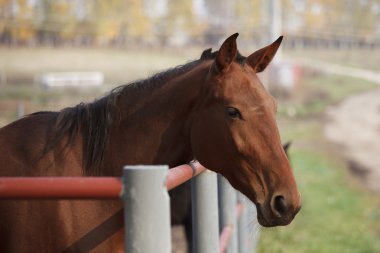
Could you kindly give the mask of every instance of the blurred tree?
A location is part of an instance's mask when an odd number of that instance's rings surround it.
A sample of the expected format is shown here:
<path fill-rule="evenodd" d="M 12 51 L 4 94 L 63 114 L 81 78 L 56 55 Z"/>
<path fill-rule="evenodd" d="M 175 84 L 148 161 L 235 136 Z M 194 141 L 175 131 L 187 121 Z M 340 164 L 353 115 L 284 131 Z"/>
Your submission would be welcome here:
<path fill-rule="evenodd" d="M 340 28 L 346 28 L 347 32 L 355 34 L 359 36 L 366 36 L 374 34 L 377 23 L 376 21 L 376 17 L 372 11 L 373 3 L 378 1 L 369 0 L 365 1 L 360 1 L 346 0 L 344 5 L 342 6 L 344 9 L 344 15 L 341 23 L 340 24 Z M 341 24 L 344 22 L 346 24 Z"/>
<path fill-rule="evenodd" d="M 89 14 L 90 18 L 89 18 L 93 26 L 93 32 L 95 33 L 95 37 L 98 44 L 108 44 L 115 40 L 118 34 L 122 20 L 120 20 L 121 14 L 124 9 L 125 11 L 125 4 L 124 0 L 110 0 L 108 1 L 96 0 L 92 6 L 92 8 Z"/>
<path fill-rule="evenodd" d="M 148 41 L 152 39 L 153 31 L 151 20 L 149 18 L 146 14 L 144 6 L 142 0 L 126 0 L 127 4 L 126 13 L 124 14 L 127 18 L 126 19 L 126 32 L 127 36 L 131 38 L 135 42 L 142 43 Z M 145 7 L 148 8 L 150 7 Z"/>
<path fill-rule="evenodd" d="M 7 0 L 0 0 L 0 42 L 4 43 L 7 42 L 9 43 L 9 41 L 7 41 L 9 38 L 9 32 L 7 29 L 8 20 L 11 16 L 11 2 Z"/>
<path fill-rule="evenodd" d="M 34 38 L 35 34 L 35 28 L 33 22 L 34 15 L 33 8 L 27 0 L 18 0 L 14 2 L 11 8 L 12 13 L 10 19 L 6 18 L 8 22 L 10 34 L 13 39 L 18 42 L 23 44 L 29 42 Z"/>
<path fill-rule="evenodd" d="M 53 5 L 53 9 L 55 16 L 55 22 L 57 26 L 58 31 L 58 34 L 60 42 L 65 41 L 70 41 L 74 40 L 77 34 L 76 33 L 76 29 L 78 22 L 77 18 L 75 15 L 75 9 L 76 7 L 73 2 L 69 1 L 55 1 Z"/>
<path fill-rule="evenodd" d="M 167 41 L 173 44 L 182 44 L 186 42 L 193 34 L 193 29 L 195 25 L 193 3 L 194 2 L 186 0 L 167 0 L 167 6 L 166 15 L 163 17 L 162 24 L 159 28 L 162 34 L 164 45 Z"/>
<path fill-rule="evenodd" d="M 236 18 L 235 13 L 235 2 L 226 0 L 209 0 L 205 2 L 205 7 L 208 15 L 209 28 L 205 34 L 207 43 L 216 44 L 220 42 L 225 36 L 225 34 L 230 34 L 236 31 L 236 29 L 232 28 L 231 25 Z"/>
<path fill-rule="evenodd" d="M 292 3 L 287 5 L 287 8 L 286 12 L 294 13 L 294 16 L 300 16 L 299 27 L 306 33 L 317 33 L 325 36 L 340 35 L 352 35 L 363 36 L 373 34 L 377 26 L 376 15 L 373 11 L 374 6 L 380 1 L 376 0 L 364 0 L 360 1 L 356 0 L 343 0 L 339 1 L 321 0 L 291 0 Z"/>
<path fill-rule="evenodd" d="M 36 18 L 38 30 L 38 40 L 42 43 L 52 45 L 60 45 L 64 41 L 68 41 L 73 40 L 76 36 L 76 32 L 77 20 L 75 14 L 75 7 L 74 2 L 67 0 L 40 0 L 36 7 L 36 13 L 38 13 L 38 18 Z"/>
<path fill-rule="evenodd" d="M 189 41 L 206 42 L 214 44 L 220 42 L 226 35 L 238 31 L 242 34 L 240 40 L 255 40 L 259 37 L 265 38 L 270 19 L 267 8 L 268 0 L 190 0 L 90 0 L 0 0 L 0 42 L 13 41 L 24 43 L 38 42 L 57 45 L 62 42 L 80 45 L 96 42 L 102 45 L 126 45 L 147 43 L 152 44 L 156 43 L 158 37 L 165 45 L 168 41 L 172 44 L 183 44 Z M 339 1 L 321 0 L 277 0 L 282 2 L 282 18 L 285 32 L 289 34 L 296 34 L 309 38 L 333 38 L 356 37 L 360 40 L 370 38 L 380 37 L 380 0 L 343 0 Z"/>
<path fill-rule="evenodd" d="M 145 15 L 143 5 L 141 0 L 113 0 L 105 1 L 99 0 L 94 4 L 92 13 L 93 17 L 92 19 L 94 24 L 99 44 L 107 44 L 109 43 L 121 45 L 127 42 L 140 42 L 142 41 L 151 34 L 151 23 L 148 17 Z"/>
<path fill-rule="evenodd" d="M 240 39 L 244 39 L 251 42 L 254 37 L 258 37 L 264 32 L 260 29 L 261 27 L 261 17 L 260 13 L 261 9 L 261 0 L 252 0 L 248 1 L 242 0 L 236 0 L 235 3 L 235 17 L 236 17 L 234 22 L 235 30 L 240 32 Z"/>

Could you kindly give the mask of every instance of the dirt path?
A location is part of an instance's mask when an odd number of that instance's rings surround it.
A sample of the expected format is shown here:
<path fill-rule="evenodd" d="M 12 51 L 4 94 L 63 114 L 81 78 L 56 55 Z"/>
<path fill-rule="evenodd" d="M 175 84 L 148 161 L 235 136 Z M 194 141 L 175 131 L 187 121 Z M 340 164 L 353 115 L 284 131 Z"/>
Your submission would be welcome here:
<path fill-rule="evenodd" d="M 361 177 L 366 185 L 375 192 L 380 193 L 380 89 L 374 90 L 353 96 L 347 99 L 337 106 L 328 110 L 327 113 L 328 120 L 324 129 L 325 136 L 330 140 L 339 144 L 343 153 L 349 162 L 351 171 L 356 175 Z"/>
<path fill-rule="evenodd" d="M 363 180 L 366 187 L 380 194 L 380 88 L 378 89 L 355 95 L 343 101 L 342 103 L 327 110 L 327 120 L 324 127 L 324 133 L 327 138 L 339 145 L 340 150 L 348 161 L 352 173 L 358 176 Z M 295 58 L 289 60 L 304 67 L 313 68 L 326 73 L 349 76 L 369 81 L 380 84 L 380 73 L 365 69 L 353 68 L 307 58 Z"/>
<path fill-rule="evenodd" d="M 352 173 L 362 179 L 366 187 L 380 194 L 380 88 L 352 96 L 336 106 L 327 110 L 326 114 L 328 119 L 324 127 L 324 133 L 327 138 L 333 142 L 337 143 L 348 162 Z M 354 77 L 380 84 L 380 73 L 365 69 L 353 68 L 316 60 L 299 58 L 297 59 L 290 59 L 290 61 L 305 67 L 317 69 L 323 72 Z"/>

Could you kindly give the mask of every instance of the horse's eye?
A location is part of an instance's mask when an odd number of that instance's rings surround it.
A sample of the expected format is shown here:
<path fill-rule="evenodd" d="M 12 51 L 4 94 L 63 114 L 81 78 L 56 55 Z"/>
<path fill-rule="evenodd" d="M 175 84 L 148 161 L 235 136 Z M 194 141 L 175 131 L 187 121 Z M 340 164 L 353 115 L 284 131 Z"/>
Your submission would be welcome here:
<path fill-rule="evenodd" d="M 230 117 L 234 119 L 238 119 L 236 118 L 242 119 L 242 116 L 240 112 L 237 108 L 231 107 L 227 107 L 227 112 L 229 116 Z"/>

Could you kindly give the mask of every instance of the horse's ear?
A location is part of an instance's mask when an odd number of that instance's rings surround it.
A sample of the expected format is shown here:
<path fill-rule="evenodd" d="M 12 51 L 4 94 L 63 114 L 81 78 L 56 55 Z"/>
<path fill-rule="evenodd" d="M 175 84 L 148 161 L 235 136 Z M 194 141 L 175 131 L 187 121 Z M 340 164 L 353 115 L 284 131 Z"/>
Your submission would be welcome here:
<path fill-rule="evenodd" d="M 256 73 L 262 72 L 268 65 L 271 61 L 276 53 L 282 41 L 283 37 L 284 36 L 280 36 L 276 41 L 269 45 L 253 53 L 249 56 L 247 58 L 247 63 L 254 69 Z"/>
<path fill-rule="evenodd" d="M 237 47 L 236 40 L 239 34 L 235 33 L 229 37 L 224 41 L 217 54 L 215 61 L 215 66 L 217 71 L 220 72 L 227 70 L 231 63 L 235 60 L 237 53 Z"/>
<path fill-rule="evenodd" d="M 288 153 L 288 151 L 292 143 L 293 142 L 290 141 L 286 142 L 284 145 L 283 143 L 283 148 L 287 156 L 289 156 Z"/>
<path fill-rule="evenodd" d="M 200 60 L 203 60 L 211 58 L 212 52 L 212 48 L 211 48 L 204 50 L 201 55 Z"/>

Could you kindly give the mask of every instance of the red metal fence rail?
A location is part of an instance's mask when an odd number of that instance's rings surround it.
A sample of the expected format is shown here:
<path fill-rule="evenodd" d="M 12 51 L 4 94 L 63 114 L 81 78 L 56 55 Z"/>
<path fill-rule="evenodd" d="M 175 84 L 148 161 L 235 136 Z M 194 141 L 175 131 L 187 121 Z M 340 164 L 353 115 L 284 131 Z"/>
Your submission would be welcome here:
<path fill-rule="evenodd" d="M 0 198 L 5 199 L 104 199 L 102 198 L 113 199 L 120 198 L 122 191 L 122 183 L 120 178 L 114 177 L 0 177 Z M 204 171 L 206 169 L 198 163 L 195 163 L 195 166 L 183 165 L 170 169 L 168 173 L 166 181 L 167 189 L 170 190 L 183 183 Z"/>

